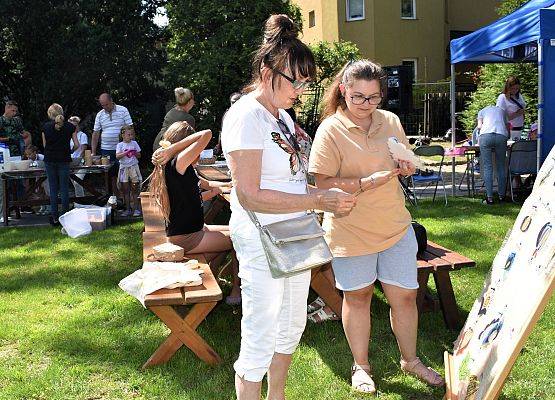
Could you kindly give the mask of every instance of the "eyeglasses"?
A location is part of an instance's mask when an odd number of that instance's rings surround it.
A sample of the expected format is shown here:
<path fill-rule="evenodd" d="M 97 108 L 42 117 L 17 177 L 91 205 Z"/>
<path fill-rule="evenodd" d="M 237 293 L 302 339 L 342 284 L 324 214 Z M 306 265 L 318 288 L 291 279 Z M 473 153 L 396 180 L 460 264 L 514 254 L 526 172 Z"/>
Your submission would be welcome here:
<path fill-rule="evenodd" d="M 367 100 L 370 105 L 377 105 L 381 103 L 382 99 L 382 95 L 374 95 L 367 97 L 360 95 L 353 95 L 355 96 L 350 96 L 352 104 L 357 105 L 361 105 L 365 103 Z"/>
<path fill-rule="evenodd" d="M 278 118 L 277 121 L 279 127 L 282 132 L 285 136 L 290 145 L 293 147 L 296 152 L 300 152 L 300 146 L 295 136 L 291 132 L 285 122 Z"/>
<path fill-rule="evenodd" d="M 280 71 L 276 70 L 273 70 L 276 72 L 284 78 L 290 82 L 295 90 L 303 90 L 307 88 L 311 83 L 310 81 L 299 81 L 288 76 Z"/>

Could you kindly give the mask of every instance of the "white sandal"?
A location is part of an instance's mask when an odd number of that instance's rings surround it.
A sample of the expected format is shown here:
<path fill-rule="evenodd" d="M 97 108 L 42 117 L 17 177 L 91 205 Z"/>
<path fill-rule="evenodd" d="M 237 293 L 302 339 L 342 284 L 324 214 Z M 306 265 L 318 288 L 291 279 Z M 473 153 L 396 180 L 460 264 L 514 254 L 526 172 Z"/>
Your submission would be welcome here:
<path fill-rule="evenodd" d="M 321 323 L 325 321 L 337 321 L 341 319 L 337 314 L 330 309 L 329 308 L 329 312 L 326 312 L 325 307 L 321 307 L 323 308 L 318 309 L 312 313 L 308 314 L 307 317 L 308 320 L 314 323 Z"/>
<path fill-rule="evenodd" d="M 376 387 L 371 375 L 371 369 L 369 365 L 365 365 L 353 364 L 351 368 L 351 383 L 352 389 L 358 392 L 369 394 L 376 394 Z"/>
<path fill-rule="evenodd" d="M 307 306 L 307 313 L 310 314 L 324 307 L 325 306 L 325 302 L 324 301 L 321 297 L 317 297 L 316 299 Z"/>

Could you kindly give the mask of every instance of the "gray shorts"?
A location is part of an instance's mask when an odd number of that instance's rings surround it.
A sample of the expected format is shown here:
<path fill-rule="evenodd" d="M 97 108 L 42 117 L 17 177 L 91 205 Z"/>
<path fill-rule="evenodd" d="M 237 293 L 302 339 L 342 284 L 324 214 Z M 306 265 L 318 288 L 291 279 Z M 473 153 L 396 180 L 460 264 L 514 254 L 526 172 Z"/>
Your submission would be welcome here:
<path fill-rule="evenodd" d="M 411 225 L 404 236 L 393 246 L 383 251 L 377 253 L 359 256 L 347 257 L 335 257 L 332 262 L 332 267 L 334 272 L 337 288 L 343 291 L 352 291 L 364 288 L 373 284 L 376 279 L 383 283 L 392 285 L 407 289 L 417 289 L 419 285 L 417 279 L 417 262 L 416 258 L 417 248 L 417 242 L 413 228 Z"/>

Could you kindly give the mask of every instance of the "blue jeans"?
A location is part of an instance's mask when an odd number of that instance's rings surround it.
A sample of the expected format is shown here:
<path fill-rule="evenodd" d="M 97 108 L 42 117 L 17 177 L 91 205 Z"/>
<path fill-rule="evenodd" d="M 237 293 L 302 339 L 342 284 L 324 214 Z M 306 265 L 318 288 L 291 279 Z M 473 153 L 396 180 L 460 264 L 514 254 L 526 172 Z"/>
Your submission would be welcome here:
<path fill-rule="evenodd" d="M 59 215 L 58 212 L 58 193 L 60 194 L 63 212 L 69 211 L 69 197 L 68 193 L 69 175 L 69 162 L 45 162 L 45 166 L 50 192 L 51 216 L 57 220 Z"/>
<path fill-rule="evenodd" d="M 480 162 L 485 183 L 487 198 L 493 198 L 493 165 L 492 152 L 495 153 L 496 166 L 497 172 L 498 194 L 501 199 L 505 196 L 506 186 L 506 168 L 505 164 L 506 160 L 507 142 L 507 137 L 501 134 L 489 133 L 484 133 L 479 135 L 480 158 Z"/>
<path fill-rule="evenodd" d="M 101 149 L 101 156 L 108 156 L 110 157 L 110 161 L 115 162 L 112 166 L 109 171 L 110 172 L 110 176 L 116 176 L 119 170 L 119 161 L 116 157 L 116 151 L 114 150 L 107 150 Z"/>

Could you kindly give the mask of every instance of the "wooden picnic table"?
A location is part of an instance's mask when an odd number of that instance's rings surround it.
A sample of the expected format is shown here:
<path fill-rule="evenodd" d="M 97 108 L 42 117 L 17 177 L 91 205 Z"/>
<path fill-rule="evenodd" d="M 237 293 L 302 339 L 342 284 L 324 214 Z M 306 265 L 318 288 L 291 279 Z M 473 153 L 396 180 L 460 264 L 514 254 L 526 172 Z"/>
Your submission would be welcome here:
<path fill-rule="evenodd" d="M 212 181 L 217 181 L 228 182 L 232 180 L 229 174 L 229 167 L 225 164 L 212 164 L 208 165 L 196 164 L 195 168 L 198 174 L 205 179 Z"/>
<path fill-rule="evenodd" d="M 419 288 L 417 298 L 417 304 L 420 312 L 429 311 L 434 311 L 440 308 L 446 325 L 450 329 L 458 329 L 460 322 L 460 317 L 450 277 L 450 272 L 464 268 L 475 266 L 475 261 L 435 243 L 429 240 L 426 251 L 417 255 L 418 275 Z M 326 279 L 322 272 L 331 266 L 327 265 L 312 270 L 311 287 L 330 307 L 337 315 L 341 316 L 342 298 L 331 282 Z M 427 285 L 431 274 L 434 279 L 438 296 L 436 300 L 431 296 Z M 223 194 L 219 196 L 221 204 L 230 200 L 230 194 Z"/>
<path fill-rule="evenodd" d="M 47 179 L 45 168 L 31 168 L 27 170 L 4 171 L 0 173 L 0 182 L 3 186 L 4 190 L 3 209 L 4 225 L 8 225 L 9 218 L 8 217 L 10 209 L 15 207 L 18 214 L 19 212 L 19 207 L 45 205 L 50 205 L 50 200 L 48 197 L 40 199 L 31 199 L 27 197 Z M 77 174 L 103 174 L 106 194 L 110 194 L 112 190 L 111 185 L 111 181 L 109 173 L 112 164 L 105 166 L 100 165 L 90 166 L 70 166 L 70 179 L 78 183 L 87 191 L 92 194 L 90 196 L 76 197 L 70 197 L 70 202 L 82 202 L 87 204 L 99 199 L 103 194 L 89 182 L 78 177 Z M 15 185 L 13 185 L 10 195 L 10 187 L 9 183 L 14 183 L 18 180 L 23 180 L 25 179 L 34 179 L 27 192 L 25 198 L 21 199 L 17 199 Z"/>
<path fill-rule="evenodd" d="M 217 353 L 200 335 L 196 330 L 200 324 L 222 298 L 222 292 L 207 262 L 203 255 L 197 254 L 190 257 L 199 260 L 203 271 L 202 285 L 170 289 L 161 289 L 146 296 L 144 305 L 151 311 L 170 329 L 171 333 L 143 365 L 143 369 L 148 367 L 165 363 L 184 345 L 192 351 L 202 360 L 211 365 L 216 365 L 223 362 Z M 165 242 L 165 236 L 163 232 L 143 232 L 143 252 L 145 261 L 151 251 L 152 246 Z M 181 316 L 177 309 L 183 306 L 191 306 L 186 316 Z"/>

